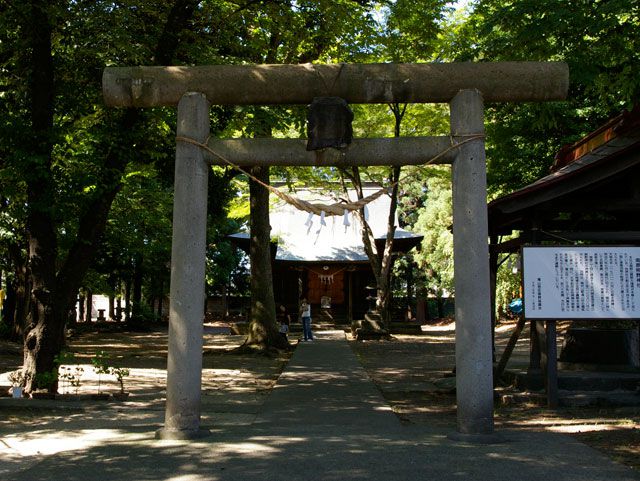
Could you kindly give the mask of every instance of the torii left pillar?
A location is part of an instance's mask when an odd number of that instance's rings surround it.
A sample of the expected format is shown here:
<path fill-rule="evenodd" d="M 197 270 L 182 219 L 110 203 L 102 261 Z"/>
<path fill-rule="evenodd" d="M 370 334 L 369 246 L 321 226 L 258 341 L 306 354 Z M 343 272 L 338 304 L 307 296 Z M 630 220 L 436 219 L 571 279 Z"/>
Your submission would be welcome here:
<path fill-rule="evenodd" d="M 206 436 L 209 432 L 200 427 L 203 329 L 205 289 L 205 265 L 208 176 L 209 167 L 199 146 L 181 142 L 176 148 L 171 274 L 167 375 L 167 390 L 164 428 L 156 432 L 159 439 L 190 439 Z M 204 94 L 188 92 L 179 101 L 177 112 L 177 134 L 204 143 L 210 133 L 209 104 Z"/>

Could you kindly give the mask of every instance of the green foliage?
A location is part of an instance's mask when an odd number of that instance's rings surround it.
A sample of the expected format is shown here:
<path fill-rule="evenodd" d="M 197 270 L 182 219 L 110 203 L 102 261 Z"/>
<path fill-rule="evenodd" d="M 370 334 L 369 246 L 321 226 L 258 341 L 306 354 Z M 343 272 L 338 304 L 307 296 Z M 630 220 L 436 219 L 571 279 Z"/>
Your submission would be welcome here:
<path fill-rule="evenodd" d="M 40 372 L 35 375 L 34 379 L 36 388 L 39 389 L 45 389 L 51 392 L 58 381 L 58 371 L 56 366 L 56 369 L 49 371 Z"/>
<path fill-rule="evenodd" d="M 91 361 L 95 373 L 98 374 L 98 393 L 101 394 L 101 378 L 103 374 L 109 374 L 109 366 L 110 358 L 108 354 L 104 351 L 98 351 Z"/>
<path fill-rule="evenodd" d="M 95 356 L 90 360 L 94 368 L 94 371 L 99 375 L 108 373 L 109 366 L 111 357 L 104 351 L 98 351 Z"/>
<path fill-rule="evenodd" d="M 517 266 L 517 256 L 511 255 L 507 260 L 500 265 L 497 274 L 496 297 L 496 314 L 498 319 L 503 317 L 512 315 L 508 309 L 508 304 L 513 300 L 520 297 L 520 293 L 521 271 L 513 269 Z M 500 261 L 504 260 L 501 257 Z"/>
<path fill-rule="evenodd" d="M 151 324 L 158 322 L 159 320 L 155 312 L 151 308 L 148 304 L 144 303 L 134 304 L 130 321 L 130 327 L 143 328 Z"/>
<path fill-rule="evenodd" d="M 26 375 L 22 369 L 13 371 L 8 374 L 8 379 L 14 387 L 24 387 L 28 379 L 28 375 Z"/>
<path fill-rule="evenodd" d="M 453 238 L 451 230 L 452 220 L 451 182 L 449 169 L 444 167 L 429 167 L 431 175 L 425 182 L 426 189 L 423 195 L 424 208 L 420 211 L 413 229 L 425 236 L 423 240 L 421 251 L 415 254 L 415 260 L 420 268 L 426 272 L 426 290 L 430 293 L 439 297 L 448 292 L 453 294 Z"/>
<path fill-rule="evenodd" d="M 63 393 L 66 391 L 67 385 L 75 389 L 75 394 L 77 394 L 81 383 L 81 378 L 84 371 L 84 368 L 80 366 L 76 366 L 73 368 L 66 366 L 61 366 L 59 376 L 58 378 L 61 382 L 59 388 L 60 392 Z"/>
<path fill-rule="evenodd" d="M 75 364 L 77 361 L 74 353 L 67 351 L 62 351 L 54 357 L 54 364 L 56 367 L 57 380 L 59 381 L 59 389 L 60 393 L 64 393 L 69 385 L 75 389 L 76 395 L 81 384 L 81 379 L 84 369 L 80 366 L 69 367 L 68 364 Z"/>
<path fill-rule="evenodd" d="M 446 16 L 452 9 L 448 6 L 450 2 L 446 0 L 425 0 L 418 2 L 407 0 L 397 0 L 389 3 L 384 9 L 383 35 L 381 40 L 384 45 L 383 53 L 384 59 L 396 62 L 405 62 L 428 61 L 432 60 L 437 51 L 439 37 L 443 32 L 443 26 Z"/>
<path fill-rule="evenodd" d="M 566 60 L 572 69 L 569 102 L 544 104 L 488 105 L 486 116 L 489 190 L 492 197 L 514 190 L 544 175 L 560 145 L 576 140 L 613 115 L 639 101 L 640 5 L 630 0 L 559 2 L 551 0 L 477 0 L 468 13 L 451 14 L 451 4 L 445 0 L 384 2 L 341 0 L 238 3 L 208 0 L 182 4 L 192 9 L 179 26 L 171 13 L 176 3 L 155 0 L 111 2 L 99 1 L 50 2 L 54 71 L 53 128 L 41 133 L 32 124 L 30 45 L 31 11 L 17 2 L 8 2 L 0 11 L 0 152 L 0 268 L 10 271 L 9 248 L 24 251 L 31 208 L 53 219 L 54 271 L 64 264 L 72 247 L 87 241 L 82 222 L 104 196 L 118 188 L 95 261 L 83 284 L 97 291 L 119 294 L 120 280 L 131 280 L 135 266 L 144 272 L 143 294 L 148 298 L 166 294 L 169 273 L 175 133 L 175 109 L 156 108 L 136 112 L 136 122 L 125 122 L 131 111 L 104 107 L 101 92 L 101 70 L 107 65 L 171 64 L 349 62 L 476 60 Z M 426 234 L 424 251 L 416 257 L 422 268 L 430 273 L 428 287 L 433 293 L 451 289 L 450 198 L 446 169 L 403 170 L 400 222 Z M 247 220 L 246 178 L 225 168 L 212 168 L 210 178 L 207 282 L 208 292 L 218 292 L 225 286 L 240 287 L 246 279 L 243 256 L 235 252 L 224 238 Z M 305 137 L 305 107 L 212 107 L 212 131 L 223 137 L 263 135 Z M 408 105 L 399 135 L 440 135 L 448 133 L 447 106 Z M 394 136 L 395 119 L 387 105 L 354 106 L 356 137 Z M 340 177 L 334 168 L 318 167 L 305 169 L 273 168 L 272 177 L 288 184 L 328 185 Z M 389 169 L 371 168 L 362 176 L 385 184 Z M 43 153 L 43 146 L 51 146 L 50 156 Z"/>
<path fill-rule="evenodd" d="M 109 373 L 115 376 L 117 381 L 120 386 L 120 392 L 123 393 L 125 392 L 124 387 L 124 378 L 130 376 L 130 370 L 126 368 L 120 367 L 110 367 Z"/>
<path fill-rule="evenodd" d="M 99 393 L 101 388 L 101 375 L 106 374 L 112 375 L 116 377 L 116 379 L 120 386 L 120 392 L 124 394 L 124 379 L 130 375 L 130 369 L 112 365 L 112 357 L 104 351 L 98 351 L 91 361 L 95 371 L 99 377 L 98 387 L 99 385 Z"/>
<path fill-rule="evenodd" d="M 551 0 L 483 0 L 476 2 L 466 22 L 453 24 L 457 39 L 455 46 L 448 49 L 449 55 L 457 60 L 565 60 L 570 66 L 570 89 L 568 101 L 561 103 L 502 105 L 491 106 L 486 112 L 489 171 L 488 179 L 490 192 L 494 196 L 517 189 L 546 174 L 555 154 L 562 145 L 575 141 L 624 109 L 632 107 L 640 97 L 640 80 L 636 74 L 640 68 L 639 47 L 640 5 L 632 0 L 563 2 Z"/>

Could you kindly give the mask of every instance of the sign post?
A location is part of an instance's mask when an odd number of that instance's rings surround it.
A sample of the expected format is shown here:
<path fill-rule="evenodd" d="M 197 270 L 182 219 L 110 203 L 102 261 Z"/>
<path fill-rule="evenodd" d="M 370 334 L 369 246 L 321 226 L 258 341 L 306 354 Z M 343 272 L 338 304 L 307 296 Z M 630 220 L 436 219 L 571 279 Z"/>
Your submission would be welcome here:
<path fill-rule="evenodd" d="M 526 319 L 546 322 L 546 341 L 544 369 L 548 404 L 550 408 L 558 406 L 556 320 L 585 320 L 640 319 L 640 247 L 624 246 L 524 246 L 522 252 L 524 303 L 524 314 Z"/>

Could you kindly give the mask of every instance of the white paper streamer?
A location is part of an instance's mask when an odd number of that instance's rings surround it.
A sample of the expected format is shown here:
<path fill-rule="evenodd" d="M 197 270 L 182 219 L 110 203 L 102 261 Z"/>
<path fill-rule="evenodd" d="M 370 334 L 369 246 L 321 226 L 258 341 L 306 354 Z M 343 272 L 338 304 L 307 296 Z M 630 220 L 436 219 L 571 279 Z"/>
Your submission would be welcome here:
<path fill-rule="evenodd" d="M 304 225 L 308 227 L 311 227 L 312 223 L 313 223 L 312 220 L 314 214 L 313 213 L 309 213 L 308 217 Z"/>
<path fill-rule="evenodd" d="M 343 224 L 345 227 L 351 225 L 348 215 L 349 213 L 347 209 L 344 210 L 343 219 Z"/>

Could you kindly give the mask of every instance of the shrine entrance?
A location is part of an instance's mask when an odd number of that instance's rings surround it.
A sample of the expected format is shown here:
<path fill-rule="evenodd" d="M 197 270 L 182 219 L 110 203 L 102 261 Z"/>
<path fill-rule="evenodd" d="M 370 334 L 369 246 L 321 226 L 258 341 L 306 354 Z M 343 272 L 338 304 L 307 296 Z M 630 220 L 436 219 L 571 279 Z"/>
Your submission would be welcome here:
<path fill-rule="evenodd" d="M 177 134 L 171 276 L 165 427 L 158 433 L 161 438 L 185 439 L 201 436 L 200 419 L 207 185 L 209 164 L 227 161 L 239 166 L 272 165 L 416 165 L 435 162 L 452 164 L 456 345 L 457 432 L 462 436 L 473 437 L 489 435 L 493 432 L 493 379 L 485 150 L 484 145 L 484 102 L 552 101 L 565 99 L 568 90 L 569 72 L 566 64 L 549 62 L 421 64 L 249 65 L 229 65 L 190 67 L 108 67 L 103 74 L 103 93 L 107 105 L 125 107 L 177 106 Z M 355 139 L 346 150 L 309 152 L 305 150 L 306 139 L 245 139 L 219 140 L 210 138 L 209 105 L 310 104 L 316 97 L 338 97 L 349 103 L 449 103 L 451 135 L 438 137 Z"/>
<path fill-rule="evenodd" d="M 331 303 L 342 305 L 345 300 L 344 290 L 345 284 L 344 285 L 345 274 L 344 269 L 338 269 L 327 266 L 317 266 L 321 269 L 328 268 L 324 270 L 317 271 L 311 268 L 306 268 L 307 286 L 307 299 L 310 304 L 317 304 L 323 307 L 331 307 Z"/>

